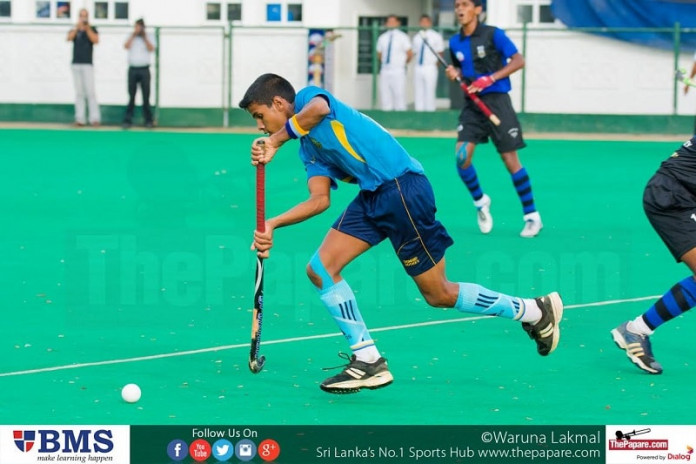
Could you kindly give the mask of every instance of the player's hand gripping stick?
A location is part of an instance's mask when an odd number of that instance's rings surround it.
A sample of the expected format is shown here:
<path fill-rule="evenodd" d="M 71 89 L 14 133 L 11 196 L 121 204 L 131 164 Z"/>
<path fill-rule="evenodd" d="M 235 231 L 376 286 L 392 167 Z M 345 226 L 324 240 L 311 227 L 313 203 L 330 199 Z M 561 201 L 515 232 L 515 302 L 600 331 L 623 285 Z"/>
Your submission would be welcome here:
<path fill-rule="evenodd" d="M 461 88 L 467 97 L 471 99 L 472 101 L 496 127 L 501 123 L 499 119 L 487 106 L 476 94 L 469 91 L 467 86 L 458 75 L 456 79 L 460 85 Z M 424 44 L 437 58 L 441 65 L 445 68 L 447 68 L 448 64 L 432 47 L 427 40 L 426 37 L 425 31 L 421 31 L 420 34 Z"/>

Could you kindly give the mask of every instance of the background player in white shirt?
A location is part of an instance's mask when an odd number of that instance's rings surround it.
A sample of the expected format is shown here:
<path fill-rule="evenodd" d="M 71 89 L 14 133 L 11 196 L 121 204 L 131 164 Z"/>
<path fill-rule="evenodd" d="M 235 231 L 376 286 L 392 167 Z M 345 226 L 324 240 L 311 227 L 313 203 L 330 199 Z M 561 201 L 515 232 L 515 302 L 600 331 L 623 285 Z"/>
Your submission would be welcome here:
<path fill-rule="evenodd" d="M 411 41 L 407 34 L 398 29 L 401 24 L 400 20 L 394 15 L 390 15 L 387 19 L 385 25 L 388 30 L 379 36 L 376 48 L 381 65 L 379 79 L 381 107 L 384 111 L 397 110 L 401 111 L 406 110 L 406 66 L 414 56 L 411 47 Z"/>
<path fill-rule="evenodd" d="M 416 111 L 435 111 L 436 107 L 436 90 L 438 75 L 438 60 L 436 56 L 425 44 L 422 36 L 425 35 L 426 40 L 438 54 L 442 55 L 444 48 L 443 38 L 439 33 L 432 29 L 432 21 L 429 15 L 422 15 L 419 22 L 421 28 L 421 32 L 413 37 L 413 46 L 415 66 L 414 73 L 414 98 Z"/>

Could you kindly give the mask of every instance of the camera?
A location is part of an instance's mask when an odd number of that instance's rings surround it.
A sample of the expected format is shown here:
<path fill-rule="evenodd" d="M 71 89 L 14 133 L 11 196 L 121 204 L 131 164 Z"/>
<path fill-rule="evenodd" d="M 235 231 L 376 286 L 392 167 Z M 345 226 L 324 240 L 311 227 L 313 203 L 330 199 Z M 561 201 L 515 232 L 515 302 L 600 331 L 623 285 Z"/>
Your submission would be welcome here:
<path fill-rule="evenodd" d="M 239 456 L 248 457 L 252 455 L 252 448 L 250 444 L 240 444 Z"/>

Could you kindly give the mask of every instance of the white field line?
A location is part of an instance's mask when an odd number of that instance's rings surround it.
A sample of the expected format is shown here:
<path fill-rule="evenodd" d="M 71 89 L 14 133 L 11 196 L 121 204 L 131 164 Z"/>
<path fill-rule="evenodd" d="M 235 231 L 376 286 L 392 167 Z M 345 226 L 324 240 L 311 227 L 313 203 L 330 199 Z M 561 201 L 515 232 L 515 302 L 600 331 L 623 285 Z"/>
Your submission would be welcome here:
<path fill-rule="evenodd" d="M 215 352 L 249 347 L 248 342 L 243 344 L 225 345 L 207 348 L 146 356 L 81 363 L 1 373 L 0 377 L 5 377 L 36 374 L 73 369 L 156 360 L 174 357 L 188 356 L 211 352 Z M 474 316 L 461 318 L 423 322 L 369 329 L 374 333 L 446 324 L 459 323 L 492 318 L 492 316 Z M 604 306 L 650 300 L 656 300 L 660 295 L 635 298 L 612 300 L 590 303 L 568 305 L 563 309 L 573 309 Z M 263 341 L 263 345 L 270 345 L 306 341 L 341 336 L 340 332 Z"/>

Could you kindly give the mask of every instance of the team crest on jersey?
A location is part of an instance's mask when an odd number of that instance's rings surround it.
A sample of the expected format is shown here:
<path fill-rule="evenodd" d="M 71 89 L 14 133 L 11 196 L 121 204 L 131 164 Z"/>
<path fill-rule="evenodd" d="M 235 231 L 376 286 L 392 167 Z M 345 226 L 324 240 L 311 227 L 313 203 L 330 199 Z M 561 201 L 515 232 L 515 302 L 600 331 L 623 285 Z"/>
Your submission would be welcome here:
<path fill-rule="evenodd" d="M 476 49 L 477 56 L 480 58 L 485 58 L 486 56 L 485 49 L 483 45 L 478 45 Z"/>
<path fill-rule="evenodd" d="M 321 149 L 323 148 L 320 142 L 315 139 L 311 137 L 307 136 L 310 141 L 313 145 L 319 149 Z"/>
<path fill-rule="evenodd" d="M 458 61 L 460 62 L 464 62 L 465 59 L 465 55 L 461 51 L 457 51 L 455 55 Z"/>

